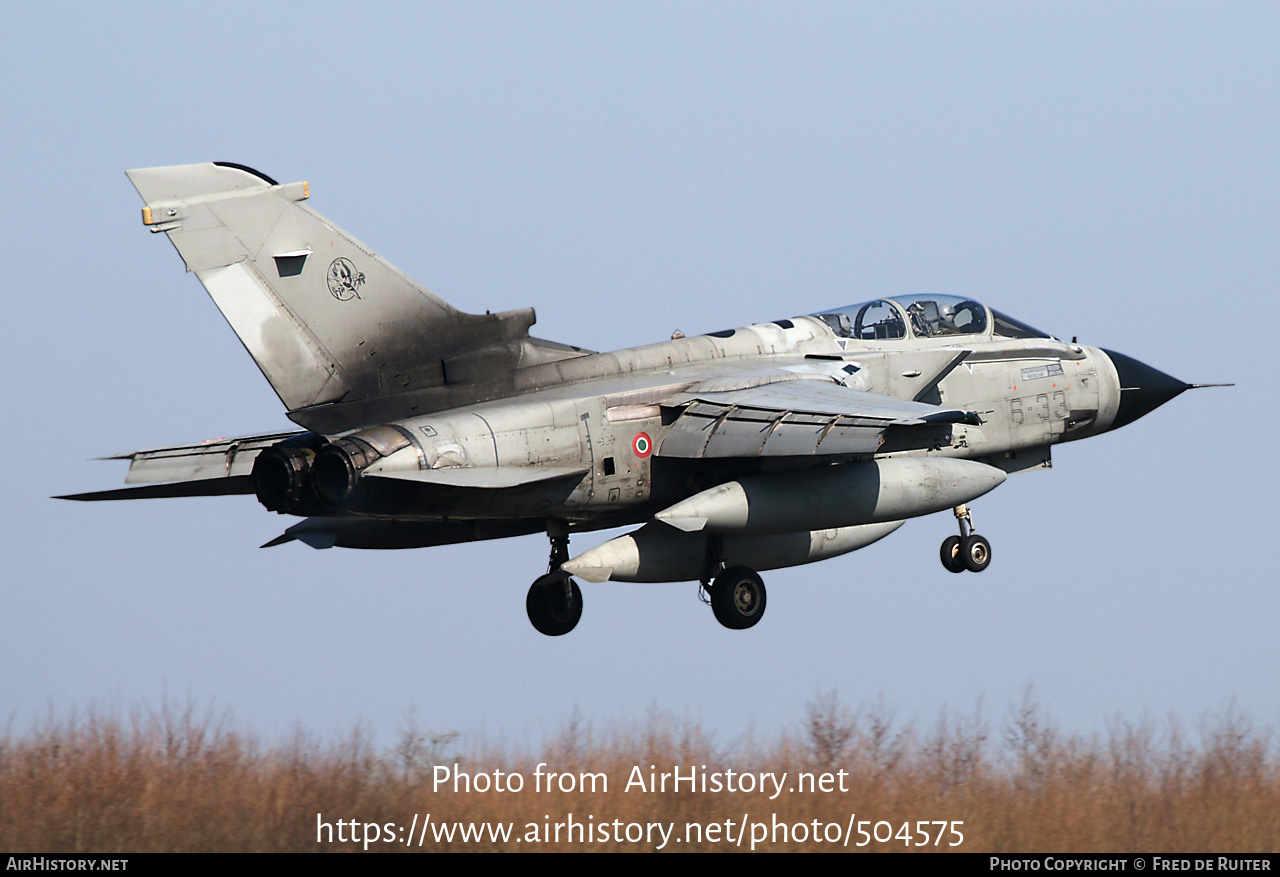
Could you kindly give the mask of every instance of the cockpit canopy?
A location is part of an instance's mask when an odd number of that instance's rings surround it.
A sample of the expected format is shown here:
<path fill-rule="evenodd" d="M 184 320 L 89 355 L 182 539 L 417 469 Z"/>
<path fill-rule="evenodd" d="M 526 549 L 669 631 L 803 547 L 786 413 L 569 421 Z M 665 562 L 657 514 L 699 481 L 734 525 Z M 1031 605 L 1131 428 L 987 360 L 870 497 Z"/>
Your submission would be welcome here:
<path fill-rule="evenodd" d="M 876 300 L 811 314 L 823 321 L 840 337 L 866 341 L 896 340 L 909 337 L 924 338 L 989 334 L 1011 338 L 1052 338 L 1048 334 L 987 307 L 977 301 L 948 295 L 917 294 Z"/>

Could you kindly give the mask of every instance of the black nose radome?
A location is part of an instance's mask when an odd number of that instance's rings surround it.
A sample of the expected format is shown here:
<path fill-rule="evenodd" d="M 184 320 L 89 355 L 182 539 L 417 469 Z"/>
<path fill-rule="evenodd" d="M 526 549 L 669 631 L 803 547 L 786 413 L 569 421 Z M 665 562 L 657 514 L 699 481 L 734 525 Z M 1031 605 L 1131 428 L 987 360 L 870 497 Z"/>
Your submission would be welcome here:
<path fill-rule="evenodd" d="M 1110 428 L 1115 429 L 1128 424 L 1157 408 L 1192 386 L 1128 356 L 1104 349 L 1104 353 L 1110 358 L 1118 374 L 1121 392 L 1118 412 Z"/>

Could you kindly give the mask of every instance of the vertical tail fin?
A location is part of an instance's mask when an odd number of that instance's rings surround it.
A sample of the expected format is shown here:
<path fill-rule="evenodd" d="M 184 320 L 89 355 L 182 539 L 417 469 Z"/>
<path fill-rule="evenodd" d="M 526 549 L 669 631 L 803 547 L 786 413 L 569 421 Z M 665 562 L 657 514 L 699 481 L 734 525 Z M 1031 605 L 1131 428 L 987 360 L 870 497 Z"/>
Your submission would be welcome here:
<path fill-rule="evenodd" d="M 209 293 L 289 411 L 322 403 L 365 399 L 389 393 L 440 386 L 446 382 L 446 362 L 527 336 L 534 317 L 531 309 L 491 315 L 467 315 L 432 294 L 303 203 L 310 196 L 307 182 L 282 185 L 245 166 L 219 162 L 127 171 L 128 176 L 144 200 L 143 221 L 153 232 L 164 232 Z"/>

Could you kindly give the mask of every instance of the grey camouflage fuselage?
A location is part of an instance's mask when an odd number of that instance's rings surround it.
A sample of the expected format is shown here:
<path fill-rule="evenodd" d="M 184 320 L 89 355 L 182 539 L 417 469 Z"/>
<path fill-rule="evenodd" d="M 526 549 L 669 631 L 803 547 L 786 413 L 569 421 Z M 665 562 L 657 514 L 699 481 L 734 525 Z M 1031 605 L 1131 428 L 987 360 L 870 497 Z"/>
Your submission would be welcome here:
<path fill-rule="evenodd" d="M 547 531 L 553 547 L 549 572 L 529 592 L 529 615 L 538 629 L 555 635 L 573 628 L 582 607 L 570 574 L 594 581 L 702 580 L 722 624 L 748 628 L 764 613 L 764 588 L 753 571 L 811 562 L 854 550 L 885 536 L 911 517 L 955 508 L 962 534 L 944 543 L 942 561 L 952 571 L 985 569 L 991 546 L 973 531 L 965 504 L 1002 483 L 1007 474 L 1051 466 L 1051 446 L 1126 425 L 1191 386 L 1121 354 L 1058 340 L 970 299 L 941 295 L 898 296 L 605 354 L 531 337 L 533 309 L 481 315 L 464 314 L 427 291 L 302 203 L 311 194 L 307 183 L 281 185 L 243 166 L 214 163 L 129 171 L 151 231 L 165 233 L 200 280 L 303 431 L 129 453 L 131 488 L 78 495 L 90 499 L 252 493 L 272 511 L 305 517 L 269 545 L 297 539 L 315 547 L 417 547 Z M 570 532 L 644 524 L 643 528 L 573 558 L 566 551 Z"/>

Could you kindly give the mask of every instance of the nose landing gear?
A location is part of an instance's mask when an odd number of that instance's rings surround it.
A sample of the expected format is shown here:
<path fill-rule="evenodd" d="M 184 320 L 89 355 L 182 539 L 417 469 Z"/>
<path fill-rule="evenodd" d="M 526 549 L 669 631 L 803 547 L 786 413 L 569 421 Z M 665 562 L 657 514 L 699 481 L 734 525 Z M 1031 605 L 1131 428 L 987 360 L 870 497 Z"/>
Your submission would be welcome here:
<path fill-rule="evenodd" d="M 766 591 L 763 581 L 756 572 L 745 566 L 728 567 L 716 577 L 711 589 L 711 605 L 716 618 L 722 625 L 730 629 L 740 630 L 754 626 L 763 615 L 766 605 Z"/>
<path fill-rule="evenodd" d="M 980 572 L 986 569 L 991 560 L 991 547 L 989 541 L 974 532 L 971 512 L 967 506 L 962 504 L 954 509 L 961 535 L 947 537 L 941 545 L 940 554 L 942 564 L 949 572 L 958 573 L 965 571 Z"/>
<path fill-rule="evenodd" d="M 725 567 L 721 541 L 717 535 L 709 538 L 703 574 L 699 586 L 699 598 L 710 604 L 717 621 L 728 629 L 740 630 L 752 627 L 762 618 L 766 607 L 767 592 L 761 577 L 751 568 L 744 566 Z"/>

